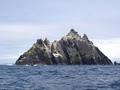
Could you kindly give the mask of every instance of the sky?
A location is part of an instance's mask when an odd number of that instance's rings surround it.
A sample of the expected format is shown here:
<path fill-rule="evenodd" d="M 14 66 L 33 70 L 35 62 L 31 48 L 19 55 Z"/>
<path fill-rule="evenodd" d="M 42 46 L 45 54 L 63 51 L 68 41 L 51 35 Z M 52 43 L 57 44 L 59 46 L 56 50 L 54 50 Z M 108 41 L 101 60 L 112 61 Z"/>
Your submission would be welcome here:
<path fill-rule="evenodd" d="M 27 50 L 35 43 L 37 38 L 43 38 L 43 40 L 46 36 L 51 42 L 54 40 L 58 40 L 63 36 L 67 34 L 71 28 L 74 28 L 81 36 L 85 33 L 87 34 L 91 41 L 93 41 L 96 46 L 106 55 L 111 59 L 114 61 L 115 60 L 119 60 L 120 56 L 120 25 L 120 0 L 1 0 L 0 3 L 0 64 L 11 64 L 15 63 L 16 59 Z"/>

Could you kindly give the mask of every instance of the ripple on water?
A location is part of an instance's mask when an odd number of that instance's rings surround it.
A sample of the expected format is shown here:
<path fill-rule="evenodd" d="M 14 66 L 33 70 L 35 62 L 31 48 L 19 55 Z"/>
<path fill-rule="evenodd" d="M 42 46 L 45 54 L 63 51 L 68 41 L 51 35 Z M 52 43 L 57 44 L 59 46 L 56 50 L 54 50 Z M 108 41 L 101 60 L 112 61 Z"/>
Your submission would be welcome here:
<path fill-rule="evenodd" d="M 0 90 L 68 90 L 90 90 L 120 90 L 120 66 L 98 66 L 100 65 L 94 66 L 73 66 L 67 65 L 69 66 L 61 65 L 57 65 L 59 66 L 52 65 L 54 66 L 0 66 Z"/>

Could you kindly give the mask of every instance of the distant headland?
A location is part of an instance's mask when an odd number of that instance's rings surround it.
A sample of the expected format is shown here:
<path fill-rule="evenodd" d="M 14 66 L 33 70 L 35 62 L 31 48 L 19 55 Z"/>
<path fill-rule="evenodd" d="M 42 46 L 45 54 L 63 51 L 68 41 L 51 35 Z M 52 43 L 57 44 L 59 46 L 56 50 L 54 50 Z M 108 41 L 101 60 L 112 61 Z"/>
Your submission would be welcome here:
<path fill-rule="evenodd" d="M 18 65 L 33 65 L 37 64 L 50 65 L 54 65 L 58 64 L 63 65 L 111 65 L 112 63 L 110 59 L 106 56 L 95 46 L 94 45 L 88 38 L 86 34 L 82 35 L 84 36 L 82 37 L 73 29 L 71 29 L 69 33 L 65 36 L 60 39 L 62 40 L 56 41 L 55 41 L 51 43 L 50 42 L 47 38 L 45 40 L 39 39 L 37 41 L 29 50 L 19 57 L 15 64 Z"/>

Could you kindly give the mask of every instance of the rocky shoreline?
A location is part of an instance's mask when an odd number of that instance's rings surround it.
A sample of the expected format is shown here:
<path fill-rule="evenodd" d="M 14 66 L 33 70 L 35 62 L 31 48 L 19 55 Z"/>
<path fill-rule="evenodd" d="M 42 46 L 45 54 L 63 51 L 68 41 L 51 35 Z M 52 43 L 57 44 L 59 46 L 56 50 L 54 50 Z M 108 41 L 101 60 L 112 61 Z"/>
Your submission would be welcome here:
<path fill-rule="evenodd" d="M 106 56 L 95 46 L 94 45 L 88 38 L 86 34 L 82 35 L 84 36 L 82 37 L 73 29 L 71 29 L 69 33 L 65 36 L 60 39 L 62 40 L 56 41 L 55 41 L 51 43 L 50 42 L 47 38 L 45 40 L 39 39 L 37 41 L 29 50 L 19 57 L 15 64 L 18 65 L 33 65 L 37 64 L 50 65 L 58 64 L 62 65 L 66 64 L 67 65 L 111 65 L 112 63 L 110 59 Z"/>

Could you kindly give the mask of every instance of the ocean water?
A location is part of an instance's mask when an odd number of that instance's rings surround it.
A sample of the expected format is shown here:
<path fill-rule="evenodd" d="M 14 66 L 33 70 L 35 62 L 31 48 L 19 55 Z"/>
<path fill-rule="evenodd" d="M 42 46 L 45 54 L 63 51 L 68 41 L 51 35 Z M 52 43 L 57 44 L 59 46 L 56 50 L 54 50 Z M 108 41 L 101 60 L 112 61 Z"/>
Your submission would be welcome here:
<path fill-rule="evenodd" d="M 120 90 L 120 66 L 98 66 L 100 65 L 92 66 L 77 66 L 61 65 L 55 66 L 57 65 L 47 66 L 14 66 L 16 65 L 11 66 L 1 65 L 0 68 L 0 90 Z"/>

